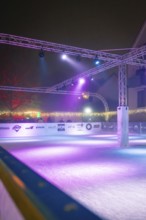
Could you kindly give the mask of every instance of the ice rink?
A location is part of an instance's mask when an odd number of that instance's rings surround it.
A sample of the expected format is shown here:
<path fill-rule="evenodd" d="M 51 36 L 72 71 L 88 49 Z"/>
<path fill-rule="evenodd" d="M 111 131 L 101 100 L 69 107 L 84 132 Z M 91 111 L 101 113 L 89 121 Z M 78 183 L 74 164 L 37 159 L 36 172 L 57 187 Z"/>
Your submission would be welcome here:
<path fill-rule="evenodd" d="M 39 174 L 85 206 L 93 212 L 104 219 L 109 220 L 142 220 L 146 219 L 146 136 L 129 136 L 129 147 L 121 149 L 118 145 L 117 138 L 116 135 L 101 134 L 103 135 L 77 136 L 52 136 L 40 139 L 41 138 L 23 139 L 21 138 L 16 140 L 10 139 L 3 139 L 0 141 L 0 145 L 6 149 L 12 154 L 30 167 Z"/>

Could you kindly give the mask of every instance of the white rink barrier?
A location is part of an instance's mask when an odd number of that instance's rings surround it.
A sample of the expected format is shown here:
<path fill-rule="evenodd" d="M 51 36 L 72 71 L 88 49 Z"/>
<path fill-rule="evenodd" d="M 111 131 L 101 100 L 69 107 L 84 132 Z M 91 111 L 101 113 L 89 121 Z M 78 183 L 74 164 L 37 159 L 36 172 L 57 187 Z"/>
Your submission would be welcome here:
<path fill-rule="evenodd" d="M 82 123 L 78 122 L 80 123 L 0 123 L 0 138 L 15 137 L 37 137 L 41 136 L 58 135 L 77 135 L 94 134 L 98 134 L 101 130 L 101 124 L 100 122 L 94 123 L 96 122 L 88 123 Z"/>

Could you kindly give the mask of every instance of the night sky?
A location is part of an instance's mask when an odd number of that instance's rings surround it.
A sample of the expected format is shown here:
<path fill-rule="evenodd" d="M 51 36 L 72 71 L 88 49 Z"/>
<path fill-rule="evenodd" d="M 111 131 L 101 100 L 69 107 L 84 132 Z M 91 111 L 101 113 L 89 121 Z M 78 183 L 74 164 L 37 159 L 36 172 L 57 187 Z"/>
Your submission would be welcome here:
<path fill-rule="evenodd" d="M 84 1 L 80 0 L 71 2 L 71 1 L 14 1 L 7 2 L 6 0 L 1 7 L 0 20 L 0 32 L 38 39 L 58 43 L 86 48 L 96 50 L 102 50 L 120 48 L 131 48 L 146 18 L 146 0 L 133 1 L 128 0 L 126 1 L 122 0 Z M 21 76 L 17 86 L 31 86 L 29 85 L 50 86 L 69 78 L 87 69 L 94 67 L 90 61 L 83 60 L 83 64 L 80 70 L 67 64 L 60 62 L 58 54 L 50 54 L 46 52 L 45 56 L 46 62 L 45 69 L 40 69 L 39 59 L 36 51 L 30 49 L 18 48 L 9 46 L 1 45 L 0 55 L 1 59 L 0 68 L 1 73 L 6 72 L 13 75 L 17 75 Z M 50 106 L 54 106 L 51 98 L 50 98 Z M 55 104 L 53 109 L 57 110 L 57 105 Z M 51 110 L 47 105 L 46 109 Z M 29 77 L 29 84 L 28 81 L 28 75 Z"/>
<path fill-rule="evenodd" d="M 6 1 L 5 5 L 1 7 L 0 22 L 1 32 L 30 37 L 50 41 L 93 49 L 119 48 L 124 47 L 131 47 L 138 33 L 146 18 L 146 1 L 144 0 L 135 1 L 129 0 L 100 0 L 84 1 L 80 0 L 76 1 L 42 1 L 21 1 L 13 1 Z"/>

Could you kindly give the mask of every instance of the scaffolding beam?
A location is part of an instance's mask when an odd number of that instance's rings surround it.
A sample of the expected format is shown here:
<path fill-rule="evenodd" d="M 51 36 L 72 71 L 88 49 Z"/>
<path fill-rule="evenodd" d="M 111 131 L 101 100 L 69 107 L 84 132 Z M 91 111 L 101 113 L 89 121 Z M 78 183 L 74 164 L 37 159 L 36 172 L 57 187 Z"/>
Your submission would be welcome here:
<path fill-rule="evenodd" d="M 118 78 L 119 84 L 119 105 L 117 109 L 117 128 L 118 142 L 120 147 L 127 147 L 128 145 L 128 139 L 129 133 L 128 135 L 129 125 L 128 111 L 127 100 L 127 78 L 126 65 L 124 64 L 119 66 Z"/>

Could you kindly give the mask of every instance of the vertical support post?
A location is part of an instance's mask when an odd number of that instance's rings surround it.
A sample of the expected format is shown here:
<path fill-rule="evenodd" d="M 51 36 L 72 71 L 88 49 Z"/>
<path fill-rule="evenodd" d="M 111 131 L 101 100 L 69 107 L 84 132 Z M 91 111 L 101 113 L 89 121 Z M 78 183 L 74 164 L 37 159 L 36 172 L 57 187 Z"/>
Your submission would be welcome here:
<path fill-rule="evenodd" d="M 129 122 L 128 113 L 128 107 L 126 106 L 119 106 L 117 109 L 117 118 L 118 124 L 117 128 L 118 134 L 117 132 L 118 138 L 118 143 L 120 147 L 127 147 L 128 145 L 129 139 L 128 141 L 129 125 L 128 120 Z"/>
<path fill-rule="evenodd" d="M 117 120 L 118 126 L 117 124 L 118 132 L 118 142 L 120 147 L 126 147 L 128 146 L 129 126 L 128 108 L 127 103 L 127 79 L 126 66 L 127 65 L 123 64 L 119 66 L 118 81 L 119 79 L 119 105 L 117 109 Z"/>

